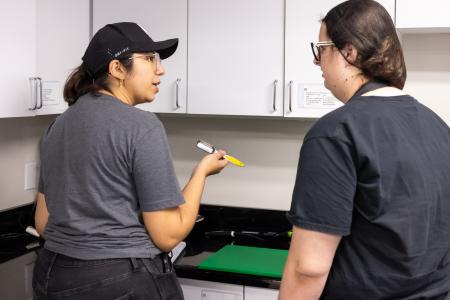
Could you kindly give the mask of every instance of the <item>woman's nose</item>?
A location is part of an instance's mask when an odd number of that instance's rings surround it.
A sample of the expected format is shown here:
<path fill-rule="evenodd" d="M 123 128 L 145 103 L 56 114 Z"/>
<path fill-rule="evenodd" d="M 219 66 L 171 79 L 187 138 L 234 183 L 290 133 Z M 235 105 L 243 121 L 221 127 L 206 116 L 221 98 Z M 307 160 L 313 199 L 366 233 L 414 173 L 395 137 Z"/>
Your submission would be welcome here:
<path fill-rule="evenodd" d="M 156 72 L 157 75 L 161 76 L 165 74 L 165 70 L 164 68 L 160 63 L 157 67 Z"/>
<path fill-rule="evenodd" d="M 313 64 L 317 65 L 315 66 L 320 66 L 320 61 L 319 61 L 314 58 L 313 59 Z"/>

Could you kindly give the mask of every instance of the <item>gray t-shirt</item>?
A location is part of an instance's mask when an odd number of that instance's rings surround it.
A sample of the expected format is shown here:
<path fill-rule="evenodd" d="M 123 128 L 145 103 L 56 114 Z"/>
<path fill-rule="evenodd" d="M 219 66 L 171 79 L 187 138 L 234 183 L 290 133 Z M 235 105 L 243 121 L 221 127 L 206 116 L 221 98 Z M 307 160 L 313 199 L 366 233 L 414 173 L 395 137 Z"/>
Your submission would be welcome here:
<path fill-rule="evenodd" d="M 81 259 L 98 259 L 132 257 L 153 257 L 161 252 L 152 242 L 143 224 L 141 215 L 143 211 L 155 211 L 177 206 L 184 202 L 175 173 L 163 125 L 155 115 L 125 104 L 113 97 L 105 95 L 97 96 L 86 94 L 55 120 L 43 138 L 41 145 L 41 173 L 39 185 L 39 191 L 45 195 L 47 207 L 50 214 L 44 235 L 46 239 L 45 248 L 54 252 Z"/>

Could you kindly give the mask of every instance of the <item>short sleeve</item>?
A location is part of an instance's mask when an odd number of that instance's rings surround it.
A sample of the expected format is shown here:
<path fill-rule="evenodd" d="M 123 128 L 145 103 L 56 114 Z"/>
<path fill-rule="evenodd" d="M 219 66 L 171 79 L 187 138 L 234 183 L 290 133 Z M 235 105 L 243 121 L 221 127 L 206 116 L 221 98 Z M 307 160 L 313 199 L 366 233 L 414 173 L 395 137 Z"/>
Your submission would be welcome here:
<path fill-rule="evenodd" d="M 165 131 L 161 123 L 142 136 L 136 144 L 133 156 L 132 167 L 132 173 L 136 189 L 138 200 L 142 211 L 155 211 L 177 206 L 184 203 L 184 199 L 181 192 L 175 173 Z"/>
<path fill-rule="evenodd" d="M 350 234 L 353 210 L 353 203 L 356 187 L 356 172 L 352 157 L 352 150 L 350 144 L 334 138 L 314 137 L 305 141 L 301 150 L 294 191 L 290 210 L 287 214 L 287 218 L 293 225 L 305 229 L 340 235 L 346 235 Z"/>

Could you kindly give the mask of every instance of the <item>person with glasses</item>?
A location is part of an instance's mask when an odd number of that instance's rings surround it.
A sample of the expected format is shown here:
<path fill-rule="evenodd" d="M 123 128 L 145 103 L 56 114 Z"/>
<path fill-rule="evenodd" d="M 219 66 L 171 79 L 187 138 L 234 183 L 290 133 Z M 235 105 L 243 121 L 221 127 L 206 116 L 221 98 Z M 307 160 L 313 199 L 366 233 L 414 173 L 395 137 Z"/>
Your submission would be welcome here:
<path fill-rule="evenodd" d="M 388 13 L 378 2 L 370 0 L 349 0 L 331 9 L 321 21 L 318 43 L 311 43 L 313 62 L 322 70 L 325 87 L 345 105 L 320 118 L 305 136 L 301 149 L 292 201 L 287 217 L 293 226 L 293 234 L 281 285 L 279 299 L 368 300 L 386 299 L 405 300 L 419 299 L 438 300 L 450 299 L 450 128 L 436 114 L 402 90 L 406 80 L 406 70 L 402 50 L 393 22 Z"/>
<path fill-rule="evenodd" d="M 41 143 L 41 171 L 35 217 L 36 230 L 45 238 L 44 249 L 40 250 L 35 264 L 33 281 L 34 299 L 184 299 L 168 253 L 187 236 L 194 225 L 207 176 L 220 172 L 227 164 L 223 151 L 205 156 L 195 168 L 189 181 L 181 192 L 176 177 L 164 127 L 155 114 L 138 109 L 134 105 L 154 101 L 161 78 L 165 72 L 160 60 L 170 57 L 177 49 L 178 39 L 154 42 L 143 29 L 135 23 L 124 22 L 105 25 L 92 38 L 82 59 L 82 63 L 68 78 L 64 88 L 64 97 L 70 107 L 55 120 L 43 137 Z"/>

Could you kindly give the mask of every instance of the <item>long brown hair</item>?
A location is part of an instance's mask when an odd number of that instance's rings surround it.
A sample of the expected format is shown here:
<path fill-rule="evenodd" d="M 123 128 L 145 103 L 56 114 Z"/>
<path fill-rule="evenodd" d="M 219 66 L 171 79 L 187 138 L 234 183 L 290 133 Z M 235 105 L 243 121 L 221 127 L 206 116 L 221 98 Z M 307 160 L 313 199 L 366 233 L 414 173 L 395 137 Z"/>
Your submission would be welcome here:
<path fill-rule="evenodd" d="M 329 11 L 322 21 L 326 26 L 328 34 L 339 50 L 343 49 L 348 44 L 354 45 L 358 52 L 358 56 L 354 65 L 361 69 L 364 74 L 370 79 L 384 83 L 402 89 L 405 83 L 407 74 L 402 49 L 392 20 L 389 14 L 382 5 L 375 1 L 371 0 L 349 0 L 338 5 Z"/>
<path fill-rule="evenodd" d="M 74 69 L 74 70 L 68 77 L 65 83 L 63 94 L 64 99 L 70 106 L 74 104 L 78 99 L 80 97 L 85 94 L 90 93 L 97 95 L 99 90 L 105 90 L 111 92 L 107 69 L 107 68 L 94 78 L 89 75 L 85 69 L 83 62 L 81 65 Z M 133 60 L 127 59 L 130 57 L 127 57 L 119 60 L 124 67 L 127 71 L 131 71 L 133 64 Z"/>

